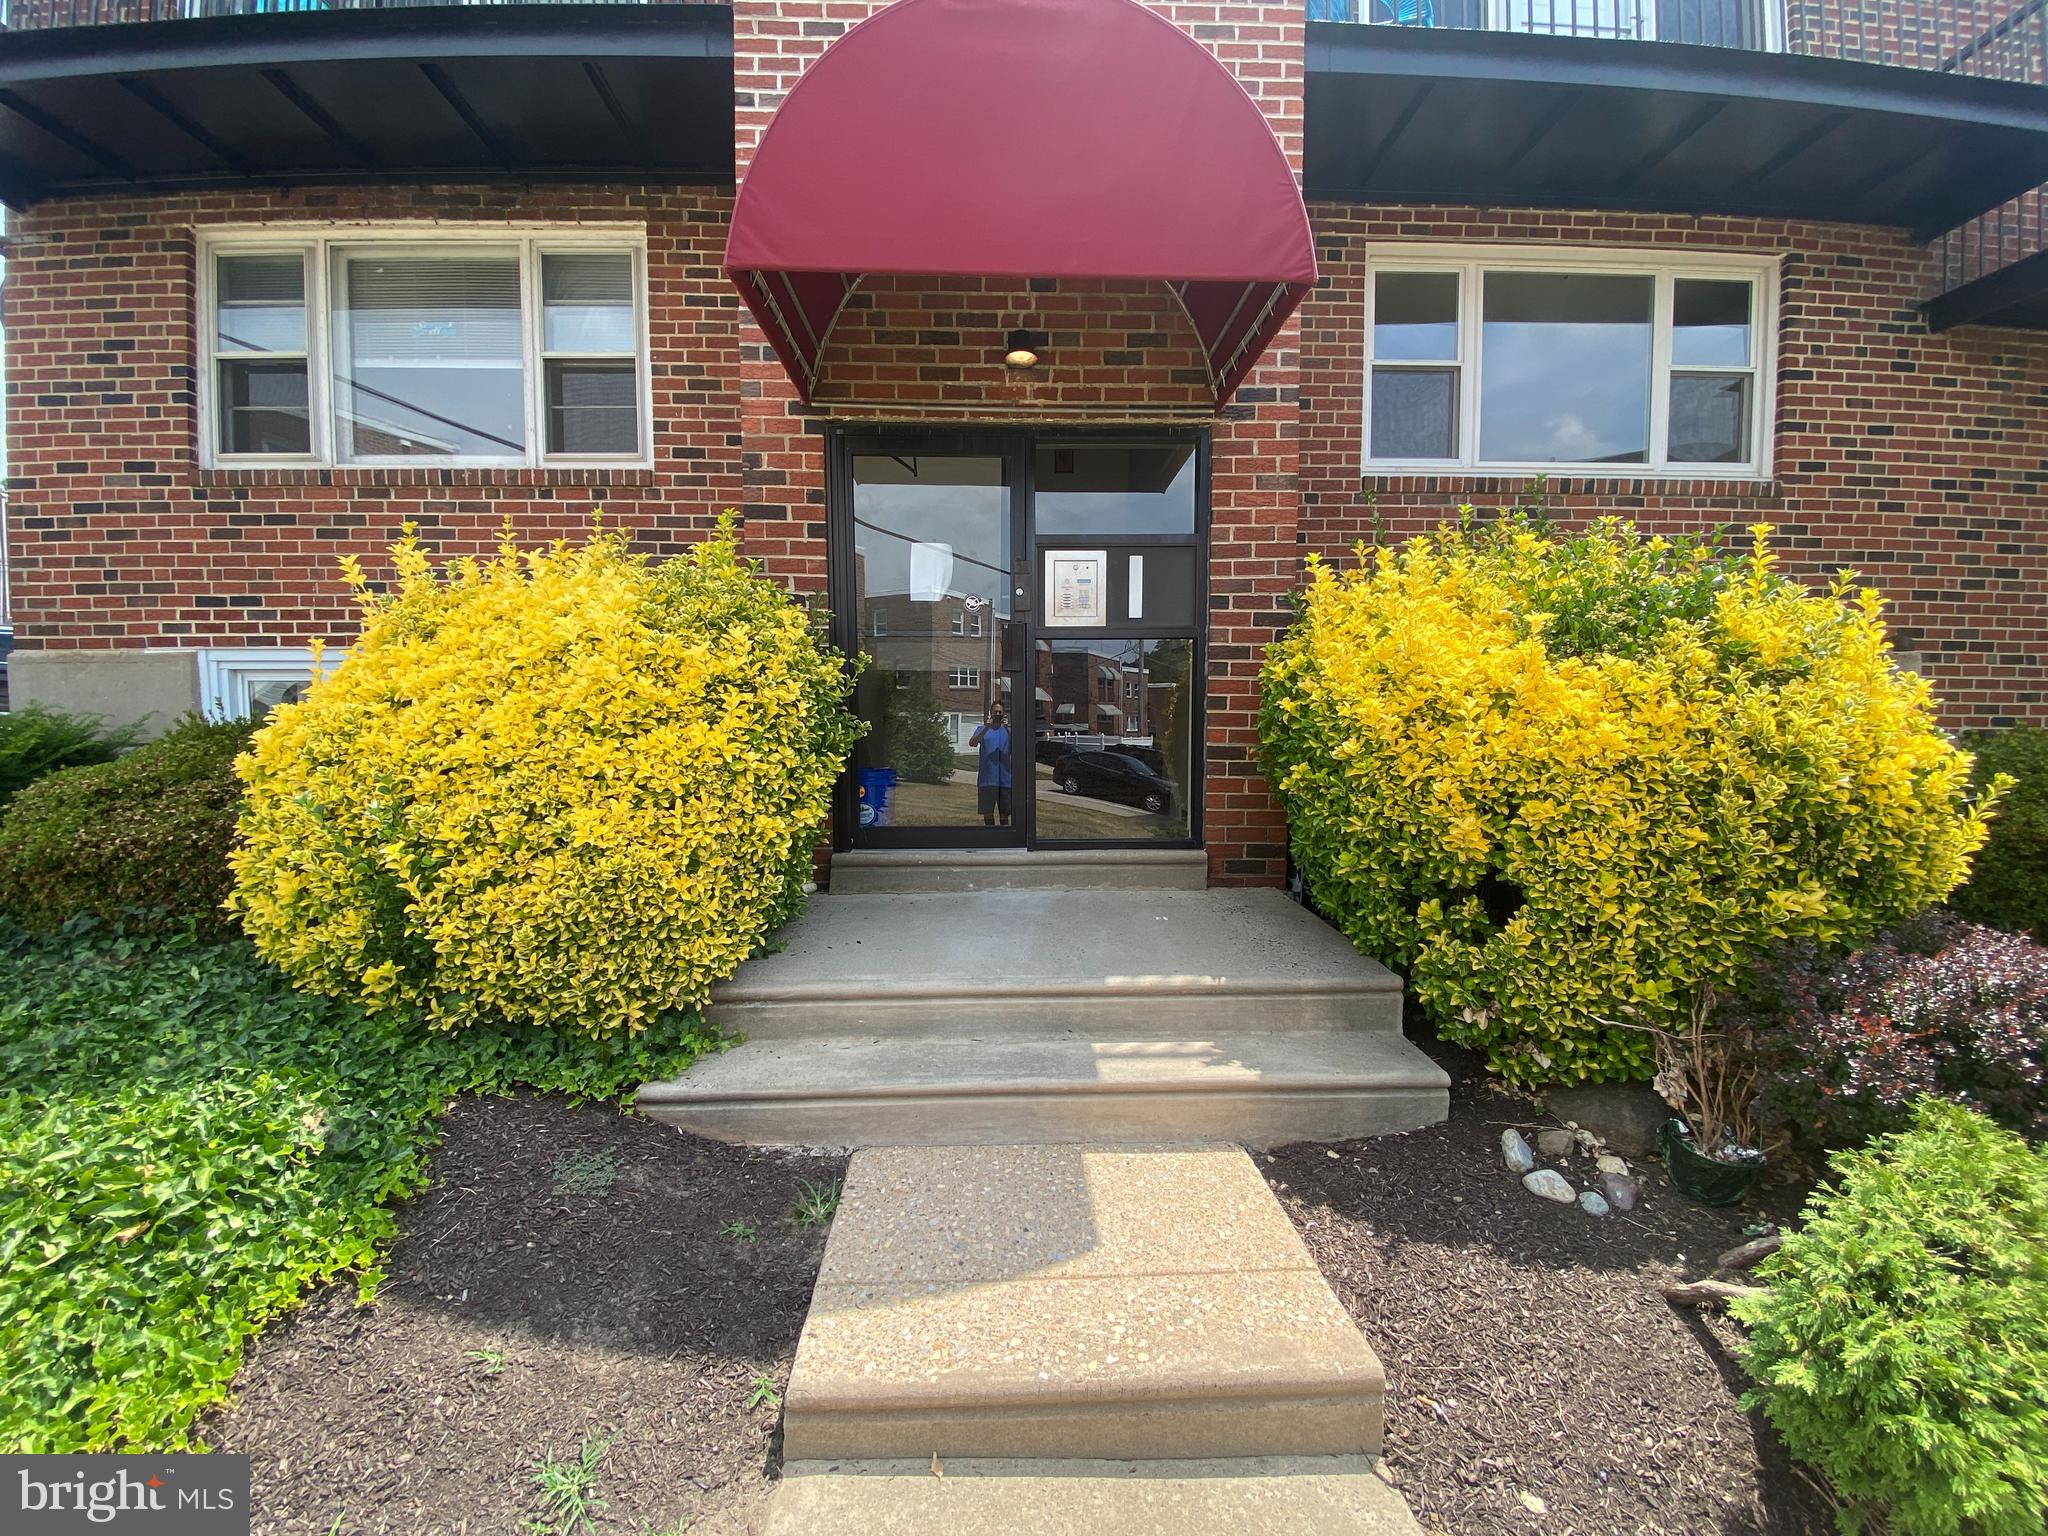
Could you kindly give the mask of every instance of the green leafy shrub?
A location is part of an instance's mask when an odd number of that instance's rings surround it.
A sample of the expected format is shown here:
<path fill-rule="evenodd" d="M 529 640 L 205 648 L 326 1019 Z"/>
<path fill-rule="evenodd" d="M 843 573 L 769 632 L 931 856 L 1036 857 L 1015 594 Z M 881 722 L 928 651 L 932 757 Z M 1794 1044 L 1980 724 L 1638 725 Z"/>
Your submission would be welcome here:
<path fill-rule="evenodd" d="M 109 762 L 134 743 L 138 732 L 134 726 L 110 729 L 99 718 L 64 714 L 32 704 L 11 712 L 0 712 L 0 808 L 4 808 L 23 787 L 44 775 L 62 769 Z"/>
<path fill-rule="evenodd" d="M 307 989 L 459 1028 L 509 1019 L 602 1036 L 698 1006 L 799 904 L 836 781 L 855 734 L 842 660 L 816 637 L 809 613 L 737 556 L 729 528 L 680 559 L 652 565 L 614 535 L 435 570 L 411 536 L 396 547 L 397 591 L 374 595 L 353 570 L 366 622 L 346 661 L 271 714 L 239 768 L 248 787 L 232 904 L 258 949 Z"/>
<path fill-rule="evenodd" d="M 1650 1075 L 1652 1037 L 1636 1026 L 1678 1026 L 1703 983 L 1726 992 L 1765 946 L 1779 940 L 1853 941 L 1951 891 L 1983 838 L 1982 805 L 1967 804 L 1968 759 L 1936 729 L 1927 685 L 1894 668 L 1874 592 L 1813 593 L 1777 575 L 1761 533 L 1749 555 L 1729 556 L 1707 542 L 1653 539 L 1614 519 L 1567 538 L 1514 514 L 1492 527 L 1445 529 L 1341 574 L 1314 561 L 1297 622 L 1266 658 L 1260 721 L 1262 764 L 1289 816 L 1293 852 L 1315 902 L 1361 949 L 1403 970 L 1446 1037 L 1483 1049 L 1492 1068 L 1520 1084 Z"/>
<path fill-rule="evenodd" d="M 607 1098 L 683 1069 L 710 1041 L 691 1016 L 601 1043 L 529 1028 L 429 1031 L 395 1013 L 371 1017 L 342 1002 L 297 993 L 243 941 L 207 945 L 185 934 L 147 938 L 82 922 L 60 937 L 34 938 L 0 925 L 0 1355 L 8 1364 L 0 1405 L 0 1451 L 25 1452 L 180 1448 L 202 1410 L 224 1399 L 248 1338 L 315 1284 L 356 1270 L 366 1294 L 378 1284 L 377 1249 L 396 1230 L 389 1203 L 419 1189 L 439 1113 L 458 1092 L 504 1092 L 517 1083 Z"/>
<path fill-rule="evenodd" d="M 1951 897 L 1951 904 L 1971 920 L 2004 930 L 2031 933 L 2037 942 L 2048 944 L 2048 729 L 2022 726 L 2003 731 L 1973 733 L 1964 742 L 1976 757 L 1975 778 L 1985 784 L 2002 773 L 2016 781 L 2005 791 L 1987 843 L 1972 862 L 1970 879 Z"/>
<path fill-rule="evenodd" d="M 2040 1536 L 2048 1504 L 2048 1204 L 2048 1156 L 1960 1106 L 1927 1101 L 1915 1107 L 1911 1128 L 1834 1159 L 1837 1180 L 1812 1196 L 1804 1223 L 1760 1269 L 1768 1294 L 1736 1304 L 1736 1314 L 1751 1330 L 1743 1361 L 1758 1384 L 1747 1403 L 1760 1407 L 1796 1457 L 1822 1470 L 1846 1504 L 1842 1529 L 1854 1533 L 1875 1517 L 1900 1536 Z"/>
<path fill-rule="evenodd" d="M 242 793 L 232 765 L 249 740 L 250 726 L 241 722 L 210 723 L 193 715 L 162 736 L 108 762 L 47 775 L 25 789 L 0 818 L 0 911 L 28 928 L 50 932 L 81 913 L 157 927 L 194 923 L 206 934 L 232 930 L 223 906 L 231 885 L 229 858 Z"/>

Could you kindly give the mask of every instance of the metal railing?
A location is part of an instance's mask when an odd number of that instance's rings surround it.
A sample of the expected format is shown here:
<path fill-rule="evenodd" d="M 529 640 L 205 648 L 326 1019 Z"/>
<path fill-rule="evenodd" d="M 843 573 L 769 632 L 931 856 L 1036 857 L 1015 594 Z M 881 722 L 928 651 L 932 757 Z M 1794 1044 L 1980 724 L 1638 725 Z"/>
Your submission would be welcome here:
<path fill-rule="evenodd" d="M 454 3 L 475 5 L 596 3 L 592 0 L 0 0 L 0 30 L 36 30 L 137 22 L 351 10 L 389 9 Z M 608 0 L 612 3 L 669 3 L 665 0 Z"/>
<path fill-rule="evenodd" d="M 1679 42 L 1757 50 L 1777 47 L 1775 0 L 1306 0 L 1309 19 L 1416 27 L 1431 27 L 1584 38 Z"/>

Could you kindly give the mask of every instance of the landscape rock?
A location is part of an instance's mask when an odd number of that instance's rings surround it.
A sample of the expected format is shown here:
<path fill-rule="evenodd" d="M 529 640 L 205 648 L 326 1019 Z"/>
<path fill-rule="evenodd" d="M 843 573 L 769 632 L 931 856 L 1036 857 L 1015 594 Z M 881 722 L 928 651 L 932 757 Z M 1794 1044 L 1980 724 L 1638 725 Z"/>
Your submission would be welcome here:
<path fill-rule="evenodd" d="M 1535 1167 L 1535 1156 L 1526 1140 L 1519 1131 L 1508 1127 L 1501 1132 L 1500 1144 L 1503 1161 L 1508 1170 L 1517 1174 L 1526 1174 Z"/>
<path fill-rule="evenodd" d="M 1571 1131 L 1555 1128 L 1549 1128 L 1538 1132 L 1537 1149 L 1541 1156 L 1548 1159 L 1558 1159 L 1570 1156 L 1576 1145 L 1576 1139 Z"/>
<path fill-rule="evenodd" d="M 1625 1175 L 1630 1171 L 1625 1160 L 1612 1154 L 1602 1154 L 1596 1160 L 1596 1166 L 1600 1172 L 1617 1175 Z"/>
<path fill-rule="evenodd" d="M 1530 1192 L 1543 1198 L 1563 1204 L 1576 1202 L 1577 1195 L 1569 1181 L 1554 1170 L 1545 1168 L 1523 1175 L 1522 1183 Z"/>
<path fill-rule="evenodd" d="M 1602 1195 L 1613 1208 L 1625 1212 L 1633 1210 L 1639 1201 L 1640 1189 L 1636 1180 L 1625 1174 L 1617 1174 L 1603 1171 L 1597 1181 Z"/>
<path fill-rule="evenodd" d="M 1552 1088 L 1544 1091 L 1544 1103 L 1550 1114 L 1591 1131 L 1616 1152 L 1626 1157 L 1647 1158 L 1657 1155 L 1657 1129 L 1672 1112 L 1645 1084 L 1609 1083 Z"/>
<path fill-rule="evenodd" d="M 1579 1194 L 1577 1202 L 1582 1210 L 1592 1217 L 1606 1217 L 1610 1212 L 1610 1205 L 1602 1195 L 1591 1190 Z"/>

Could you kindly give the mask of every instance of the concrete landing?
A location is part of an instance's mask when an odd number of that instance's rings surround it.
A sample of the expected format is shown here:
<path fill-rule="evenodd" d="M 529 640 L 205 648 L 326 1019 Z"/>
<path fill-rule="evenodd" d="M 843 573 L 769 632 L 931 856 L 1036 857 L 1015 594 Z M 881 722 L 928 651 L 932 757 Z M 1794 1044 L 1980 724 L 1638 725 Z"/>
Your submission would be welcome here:
<path fill-rule="evenodd" d="M 906 896 L 826 894 L 772 938 L 771 947 L 714 990 L 709 1022 L 750 1039 L 952 1034 L 965 1022 L 981 1029 L 1015 1025 L 1083 1030 L 1109 1039 L 1176 1038 L 1213 1029 L 1353 1028 L 1399 1032 L 1402 983 L 1304 908 L 1273 890 L 995 890 Z"/>
<path fill-rule="evenodd" d="M 1122 1460 L 1372 1455 L 1381 1443 L 1383 1372 L 1247 1155 L 1237 1148 L 1122 1149 L 1022 1146 L 870 1150 L 854 1156 L 784 1400 L 784 1453 L 791 1461 L 986 1458 Z"/>
<path fill-rule="evenodd" d="M 785 1463 L 782 1482 L 770 1505 L 766 1536 L 1080 1536 L 1245 1536 L 1249 1533 L 1313 1533 L 1317 1536 L 1421 1536 L 1421 1530 L 1401 1497 L 1375 1474 L 1369 1458 L 1276 1457 L 1226 1461 L 1151 1462 L 968 1460 L 943 1463 L 935 1476 L 929 1462 Z"/>
<path fill-rule="evenodd" d="M 833 1148 L 1082 1141 L 1127 1143 L 1198 1139 L 1265 1147 L 1306 1140 L 1342 1140 L 1433 1125 L 1448 1113 L 1448 1076 L 1404 1037 L 1384 1030 L 1267 1030 L 1263 1011 L 1247 1006 L 1244 1026 L 1182 1039 L 1123 1039 L 1070 1030 L 1032 1029 L 1005 1020 L 986 1025 L 964 1010 L 951 1035 L 759 1040 L 699 1061 L 681 1077 L 643 1086 L 636 1102 L 641 1112 L 694 1133 L 726 1141 Z"/>
<path fill-rule="evenodd" d="M 1203 890 L 1207 883 L 1207 855 L 1202 849 L 1146 849 L 1031 851 L 1019 849 L 847 851 L 833 855 L 830 884 L 834 895 L 929 893 L 959 893 L 1004 889 Z"/>

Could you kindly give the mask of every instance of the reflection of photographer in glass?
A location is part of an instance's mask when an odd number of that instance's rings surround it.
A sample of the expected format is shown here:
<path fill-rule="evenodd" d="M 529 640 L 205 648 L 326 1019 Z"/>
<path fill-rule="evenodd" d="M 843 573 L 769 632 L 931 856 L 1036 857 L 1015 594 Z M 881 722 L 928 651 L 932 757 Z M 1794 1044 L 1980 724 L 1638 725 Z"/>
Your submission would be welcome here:
<path fill-rule="evenodd" d="M 986 826 L 1010 825 L 1012 814 L 1011 737 L 1005 705 L 998 699 L 990 704 L 985 722 L 977 727 L 970 738 L 969 745 L 979 748 L 977 775 L 978 809 Z"/>

